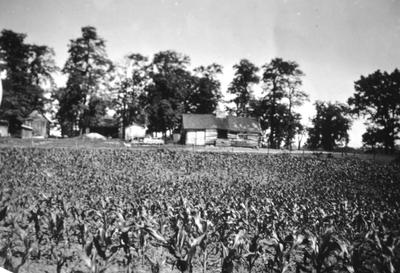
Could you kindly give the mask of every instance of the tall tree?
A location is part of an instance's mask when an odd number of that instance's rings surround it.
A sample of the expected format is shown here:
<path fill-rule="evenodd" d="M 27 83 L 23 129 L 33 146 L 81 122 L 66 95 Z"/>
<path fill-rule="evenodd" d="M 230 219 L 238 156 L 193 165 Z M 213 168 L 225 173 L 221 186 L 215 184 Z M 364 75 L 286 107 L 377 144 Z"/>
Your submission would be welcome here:
<path fill-rule="evenodd" d="M 5 74 L 4 76 L 3 71 L 0 70 L 0 107 L 1 105 L 1 104 L 3 96 L 3 89 L 2 82 L 4 78 L 5 80 Z"/>
<path fill-rule="evenodd" d="M 288 102 L 287 107 L 288 116 L 285 130 L 287 131 L 285 141 L 287 147 L 291 147 L 292 142 L 295 135 L 297 122 L 296 118 L 300 115 L 294 112 L 293 108 L 302 104 L 308 97 L 306 93 L 301 90 L 302 80 L 304 73 L 299 69 L 299 65 L 293 61 L 286 61 L 280 58 L 275 58 L 269 63 L 263 66 L 264 72 L 263 70 L 264 93 L 265 95 L 264 100 L 268 101 L 269 109 L 268 113 L 269 135 L 269 145 L 273 148 L 280 148 L 280 143 L 278 135 L 281 135 L 282 128 L 279 127 L 283 124 L 279 121 L 280 117 L 278 110 L 283 110 L 279 105 L 283 103 L 282 99 L 286 98 Z"/>
<path fill-rule="evenodd" d="M 236 116 L 249 116 L 249 104 L 252 97 L 252 85 L 259 82 L 259 77 L 257 73 L 260 69 L 252 63 L 246 59 L 242 59 L 239 63 L 233 66 L 235 71 L 233 80 L 228 88 L 228 92 L 237 96 L 232 100 L 236 106 Z"/>
<path fill-rule="evenodd" d="M 294 69 L 293 74 L 289 77 L 288 82 L 287 89 L 285 93 L 285 97 L 287 98 L 288 104 L 288 115 L 287 134 L 285 140 L 285 146 L 290 149 L 291 149 L 294 138 L 297 132 L 301 131 L 302 125 L 300 124 L 301 116 L 300 114 L 295 112 L 294 108 L 301 106 L 304 102 L 308 100 L 309 98 L 308 94 L 301 89 L 302 85 L 302 78 L 305 74 L 297 67 L 299 66 L 295 63 L 292 65 L 297 68 Z"/>
<path fill-rule="evenodd" d="M 220 89 L 221 84 L 219 80 L 217 79 L 217 75 L 222 73 L 222 66 L 214 63 L 205 67 L 201 66 L 194 69 L 195 75 L 193 78 L 194 84 L 192 92 L 188 95 L 189 107 L 189 111 L 192 113 L 205 114 L 209 114 L 214 113 L 220 100 L 222 96 Z"/>
<path fill-rule="evenodd" d="M 56 67 L 53 60 L 54 54 L 52 50 L 46 46 L 38 46 L 25 43 L 26 35 L 8 30 L 2 30 L 0 37 L 0 71 L 6 70 L 6 77 L 3 82 L 3 101 L 0 110 L 0 118 L 8 120 L 10 125 L 10 133 L 13 134 L 17 132 L 20 125 L 29 114 L 34 110 L 42 111 L 46 100 L 44 96 L 44 84 L 48 81 L 52 81 L 51 73 L 55 71 Z"/>
<path fill-rule="evenodd" d="M 384 146 L 383 145 L 385 139 L 385 135 L 384 130 L 382 130 L 378 128 L 370 126 L 369 128 L 368 126 L 366 132 L 362 135 L 362 139 L 364 146 L 368 147 L 368 146 L 373 150 L 378 147 L 380 148 Z"/>
<path fill-rule="evenodd" d="M 312 120 L 313 127 L 309 128 L 308 129 L 309 138 L 307 142 L 308 146 L 313 149 L 320 148 L 328 151 L 332 151 L 336 147 L 343 144 L 347 145 L 349 138 L 348 131 L 351 125 L 351 121 L 349 117 L 349 109 L 347 105 L 338 103 L 324 102 L 318 101 L 315 103 L 316 109 L 316 116 Z"/>
<path fill-rule="evenodd" d="M 271 127 L 270 123 L 271 119 L 269 118 L 271 114 L 273 108 L 275 112 L 274 124 L 275 122 L 274 142 L 276 146 L 274 147 L 281 147 L 281 145 L 286 143 L 287 139 L 292 140 L 295 136 L 296 133 L 301 131 L 302 126 L 301 121 L 301 115 L 297 113 L 289 111 L 289 105 L 281 103 L 277 104 L 273 107 L 270 100 L 264 98 L 260 99 L 252 99 L 250 103 L 250 112 L 252 116 L 259 118 L 261 129 L 268 132 Z"/>
<path fill-rule="evenodd" d="M 193 89 L 193 78 L 187 67 L 190 63 L 189 57 L 174 51 L 162 51 L 154 55 L 152 63 L 152 71 L 150 71 L 151 84 L 146 88 L 147 98 L 147 111 L 149 123 L 148 129 L 151 131 L 165 132 L 171 130 L 179 129 L 181 122 L 181 115 L 190 108 L 190 103 L 187 99 L 190 93 Z"/>
<path fill-rule="evenodd" d="M 44 84 L 48 85 L 49 84 L 54 86 L 55 84 L 52 76 L 54 72 L 58 71 L 60 69 L 56 65 L 54 59 L 55 54 L 53 49 L 46 46 L 30 45 L 29 48 L 29 63 L 28 70 L 30 77 L 30 83 L 38 85 Z"/>
<path fill-rule="evenodd" d="M 351 107 L 353 113 L 366 117 L 369 122 L 369 128 L 364 138 L 365 142 L 377 141 L 375 144 L 382 144 L 387 152 L 393 152 L 395 148 L 395 140 L 399 139 L 400 125 L 400 71 L 396 68 L 392 73 L 382 72 L 378 70 L 366 77 L 362 76 L 359 80 L 355 82 L 355 92 L 353 96 L 349 98 L 348 102 Z"/>
<path fill-rule="evenodd" d="M 71 132 L 74 126 L 78 126 L 81 133 L 88 131 L 90 126 L 94 126 L 91 111 L 89 111 L 89 105 L 92 98 L 97 100 L 100 97 L 105 98 L 109 88 L 108 84 L 109 80 L 110 72 L 113 68 L 112 62 L 108 59 L 105 48 L 105 41 L 97 35 L 96 27 L 89 26 L 81 28 L 82 36 L 70 41 L 69 50 L 69 56 L 65 65 L 62 71 L 68 76 L 66 87 L 63 92 L 70 93 L 66 95 L 57 96 L 62 100 L 59 103 L 61 108 L 70 106 L 75 109 L 72 123 L 67 122 L 63 125 L 70 127 L 63 131 Z M 62 116 L 64 112 L 60 111 L 58 115 L 60 121 L 65 120 Z"/>
<path fill-rule="evenodd" d="M 125 57 L 125 63 L 117 76 L 118 80 L 116 85 L 117 97 L 114 102 L 117 113 L 122 123 L 123 129 L 133 122 L 147 125 L 147 120 L 145 111 L 146 107 L 145 94 L 146 88 L 150 82 L 149 73 L 150 66 L 149 66 L 147 57 L 137 53 L 131 54 Z M 125 130 L 122 129 L 123 135 Z"/>
<path fill-rule="evenodd" d="M 74 89 L 70 84 L 68 91 L 66 88 L 60 88 L 56 90 L 53 94 L 53 99 L 59 102 L 58 109 L 56 114 L 56 118 L 61 128 L 61 136 L 72 136 L 76 133 L 73 132 L 79 131 L 78 123 L 77 118 L 79 117 L 81 110 L 81 105 L 82 95 L 79 88 L 78 82 Z"/>

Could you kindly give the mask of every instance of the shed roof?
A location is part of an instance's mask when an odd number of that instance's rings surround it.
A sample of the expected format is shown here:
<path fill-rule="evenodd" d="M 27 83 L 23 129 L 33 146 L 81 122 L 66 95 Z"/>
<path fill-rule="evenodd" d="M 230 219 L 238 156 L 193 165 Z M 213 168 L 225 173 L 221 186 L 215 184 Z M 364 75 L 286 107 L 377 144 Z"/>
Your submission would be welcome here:
<path fill-rule="evenodd" d="M 28 115 L 27 120 L 41 119 L 50 122 L 46 116 L 41 113 L 37 110 L 35 110 Z"/>
<path fill-rule="evenodd" d="M 236 132 L 252 132 L 257 133 L 261 132 L 261 128 L 258 120 L 254 118 L 244 117 L 227 116 L 226 118 L 218 118 L 211 114 L 183 114 L 182 116 L 184 129 L 218 129 L 231 131 Z"/>
<path fill-rule="evenodd" d="M 127 128 L 132 126 L 141 127 L 142 128 L 147 129 L 147 126 L 143 125 L 140 124 L 135 122 L 131 122 L 130 124 L 125 127 Z"/>
<path fill-rule="evenodd" d="M 34 129 L 32 127 L 24 124 L 22 124 L 21 127 L 21 129 L 32 131 Z"/>
<path fill-rule="evenodd" d="M 184 114 L 182 115 L 183 127 L 185 129 L 218 129 L 218 122 L 219 124 L 218 118 L 211 114 Z"/>
<path fill-rule="evenodd" d="M 252 132 L 257 133 L 261 132 L 261 128 L 258 120 L 254 118 L 247 117 L 243 117 L 227 116 L 226 118 L 228 126 L 228 130 L 230 131 L 239 132 Z"/>

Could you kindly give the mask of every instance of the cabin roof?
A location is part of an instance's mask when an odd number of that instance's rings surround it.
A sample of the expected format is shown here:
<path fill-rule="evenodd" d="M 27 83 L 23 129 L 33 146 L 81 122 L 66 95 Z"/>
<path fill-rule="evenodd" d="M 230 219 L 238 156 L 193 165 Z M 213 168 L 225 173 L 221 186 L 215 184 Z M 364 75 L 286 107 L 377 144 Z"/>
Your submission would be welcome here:
<path fill-rule="evenodd" d="M 31 112 L 26 119 L 27 120 L 35 120 L 39 119 L 49 121 L 47 122 L 51 122 L 48 118 L 37 110 L 35 110 Z"/>
<path fill-rule="evenodd" d="M 186 129 L 218 129 L 219 125 L 220 121 L 219 123 L 218 118 L 211 114 L 183 114 L 182 116 L 183 128 Z"/>
<path fill-rule="evenodd" d="M 21 129 L 29 130 L 32 131 L 34 129 L 32 127 L 24 124 L 22 124 L 21 127 Z"/>
<path fill-rule="evenodd" d="M 227 126 L 229 131 L 238 132 L 254 132 L 258 133 L 261 132 L 261 129 L 259 121 L 256 118 L 244 117 L 227 116 L 226 118 L 228 126 Z"/>
<path fill-rule="evenodd" d="M 226 130 L 234 132 L 252 132 L 257 133 L 261 132 L 261 128 L 257 118 L 228 116 L 224 118 L 218 118 L 211 114 L 182 114 L 183 128 L 187 130 L 215 129 Z"/>

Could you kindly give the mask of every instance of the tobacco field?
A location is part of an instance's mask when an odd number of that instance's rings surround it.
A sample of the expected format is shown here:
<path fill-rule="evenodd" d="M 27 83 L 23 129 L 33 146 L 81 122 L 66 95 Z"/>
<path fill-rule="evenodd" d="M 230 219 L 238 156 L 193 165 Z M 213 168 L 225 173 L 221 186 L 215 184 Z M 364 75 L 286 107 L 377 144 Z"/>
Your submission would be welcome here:
<path fill-rule="evenodd" d="M 1 148 L 0 154 L 0 266 L 14 272 L 211 272 L 310 272 L 314 273 L 331 272 L 400 272 L 400 166 L 390 163 L 381 164 L 349 158 L 332 158 L 279 154 L 272 155 L 173 151 L 164 149 L 144 150 L 112 149 L 10 148 Z"/>

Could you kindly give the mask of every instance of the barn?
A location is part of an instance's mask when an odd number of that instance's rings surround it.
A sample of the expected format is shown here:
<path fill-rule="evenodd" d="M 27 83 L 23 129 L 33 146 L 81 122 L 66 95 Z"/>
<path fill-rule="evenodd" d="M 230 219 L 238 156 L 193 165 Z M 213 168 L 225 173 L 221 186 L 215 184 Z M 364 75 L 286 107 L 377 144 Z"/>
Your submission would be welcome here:
<path fill-rule="evenodd" d="M 38 111 L 34 110 L 26 119 L 24 123 L 25 126 L 32 128 L 32 137 L 44 138 L 48 137 L 50 121 L 42 114 Z"/>
<path fill-rule="evenodd" d="M 0 137 L 4 137 L 9 136 L 8 127 L 8 121 L 4 120 L 0 120 Z"/>
<path fill-rule="evenodd" d="M 251 147 L 258 146 L 259 139 L 261 134 L 261 129 L 258 120 L 254 118 L 229 116 L 222 119 L 210 114 L 182 114 L 182 122 L 183 134 L 185 137 L 185 144 L 190 145 L 213 145 L 221 143 L 225 146 L 240 146 Z"/>

